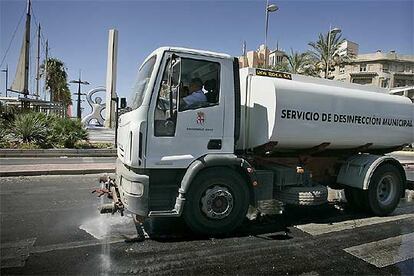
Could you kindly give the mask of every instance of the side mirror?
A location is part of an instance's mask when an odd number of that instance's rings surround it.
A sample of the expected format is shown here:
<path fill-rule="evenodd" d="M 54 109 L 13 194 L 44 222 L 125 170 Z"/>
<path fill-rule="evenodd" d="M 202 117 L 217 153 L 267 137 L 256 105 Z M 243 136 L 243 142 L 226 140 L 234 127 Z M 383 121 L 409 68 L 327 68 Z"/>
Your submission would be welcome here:
<path fill-rule="evenodd" d="M 127 103 L 126 98 L 120 98 L 120 108 L 123 109 L 127 107 Z"/>

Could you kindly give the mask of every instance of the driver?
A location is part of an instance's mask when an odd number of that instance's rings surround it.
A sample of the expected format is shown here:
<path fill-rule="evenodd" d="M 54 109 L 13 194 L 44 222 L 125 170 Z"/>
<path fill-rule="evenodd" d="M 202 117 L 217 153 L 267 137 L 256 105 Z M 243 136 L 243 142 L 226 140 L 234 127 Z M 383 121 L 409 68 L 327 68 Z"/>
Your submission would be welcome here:
<path fill-rule="evenodd" d="M 189 90 L 189 95 L 181 99 L 185 102 L 186 106 L 189 106 L 201 103 L 207 102 L 207 99 L 202 89 L 203 85 L 202 79 L 198 78 L 194 78 L 190 81 Z"/>

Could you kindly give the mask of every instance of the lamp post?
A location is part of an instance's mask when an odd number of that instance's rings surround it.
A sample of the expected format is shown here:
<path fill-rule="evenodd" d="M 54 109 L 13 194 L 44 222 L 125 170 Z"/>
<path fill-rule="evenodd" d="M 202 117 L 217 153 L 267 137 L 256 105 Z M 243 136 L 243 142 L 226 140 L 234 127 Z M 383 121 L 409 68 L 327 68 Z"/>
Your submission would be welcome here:
<path fill-rule="evenodd" d="M 327 47 L 328 45 L 327 53 L 326 64 L 325 79 L 327 79 L 328 78 L 329 70 L 330 51 L 331 43 L 331 34 L 336 34 L 341 32 L 341 29 L 337 28 L 333 28 L 332 30 L 331 26 L 330 26 L 328 34 L 328 40 Z"/>
<path fill-rule="evenodd" d="M 3 69 L 0 71 L 5 72 L 5 95 L 7 98 L 8 84 L 8 65 L 6 65 L 6 69 Z"/>
<path fill-rule="evenodd" d="M 264 51 L 265 51 L 264 58 L 264 67 L 267 68 L 267 62 L 268 64 L 267 58 L 267 41 L 268 27 L 268 23 L 269 13 L 274 12 L 275 12 L 280 8 L 274 4 L 270 4 L 269 6 L 269 0 L 266 1 L 265 18 L 265 34 Z"/>
<path fill-rule="evenodd" d="M 77 80 L 73 80 L 69 82 L 72 83 L 77 83 L 78 85 L 78 93 L 74 95 L 76 95 L 78 96 L 77 99 L 77 118 L 80 119 L 81 119 L 81 85 L 89 85 L 90 83 L 86 81 L 82 81 L 81 78 L 81 73 L 79 73 L 79 79 Z"/>

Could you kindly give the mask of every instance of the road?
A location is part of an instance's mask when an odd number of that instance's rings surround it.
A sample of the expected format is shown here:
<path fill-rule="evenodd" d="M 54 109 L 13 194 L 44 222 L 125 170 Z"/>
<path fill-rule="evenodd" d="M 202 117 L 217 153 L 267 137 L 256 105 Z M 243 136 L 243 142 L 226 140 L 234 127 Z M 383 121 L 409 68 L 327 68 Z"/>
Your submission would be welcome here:
<path fill-rule="evenodd" d="M 342 206 L 329 205 L 311 209 L 289 209 L 285 216 L 265 217 L 257 221 L 245 222 L 239 231 L 232 236 L 218 239 L 193 236 L 180 220 L 151 220 L 146 223 L 146 231 L 150 234 L 150 238 L 141 243 L 125 243 L 124 238 L 134 236 L 134 227 L 131 218 L 98 214 L 97 208 L 103 200 L 91 194 L 90 190 L 97 185 L 97 175 L 68 176 L 7 177 L 0 178 L 1 224 L 1 275 L 16 274 L 81 274 L 85 275 L 142 274 L 276 274 L 314 275 L 329 274 L 340 275 L 349 274 L 378 275 L 391 274 L 414 275 L 414 201 L 404 199 L 394 214 L 388 217 L 367 217 L 344 210 Z"/>

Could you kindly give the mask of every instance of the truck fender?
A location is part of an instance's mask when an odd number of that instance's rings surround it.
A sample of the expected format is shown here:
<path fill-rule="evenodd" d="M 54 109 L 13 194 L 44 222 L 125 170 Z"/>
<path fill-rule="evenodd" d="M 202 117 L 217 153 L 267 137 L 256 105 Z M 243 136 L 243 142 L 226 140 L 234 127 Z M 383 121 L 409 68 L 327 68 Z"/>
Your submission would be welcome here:
<path fill-rule="evenodd" d="M 180 216 L 183 210 L 185 199 L 185 193 L 187 192 L 190 185 L 199 172 L 204 169 L 209 167 L 224 166 L 238 166 L 247 173 L 245 174 L 248 175 L 251 182 L 257 181 L 254 169 L 245 159 L 238 157 L 233 154 L 209 154 L 199 158 L 192 162 L 186 171 L 182 180 L 178 195 L 176 199 L 175 210 Z"/>
<path fill-rule="evenodd" d="M 403 180 L 404 190 L 405 190 L 406 177 L 404 169 L 398 160 L 390 156 L 383 156 L 367 154 L 358 154 L 350 157 L 341 165 L 337 179 L 337 183 L 347 186 L 356 188 L 364 190 L 368 190 L 370 181 L 373 174 L 376 169 L 381 165 L 385 163 L 390 163 L 396 167 L 400 172 Z"/>

